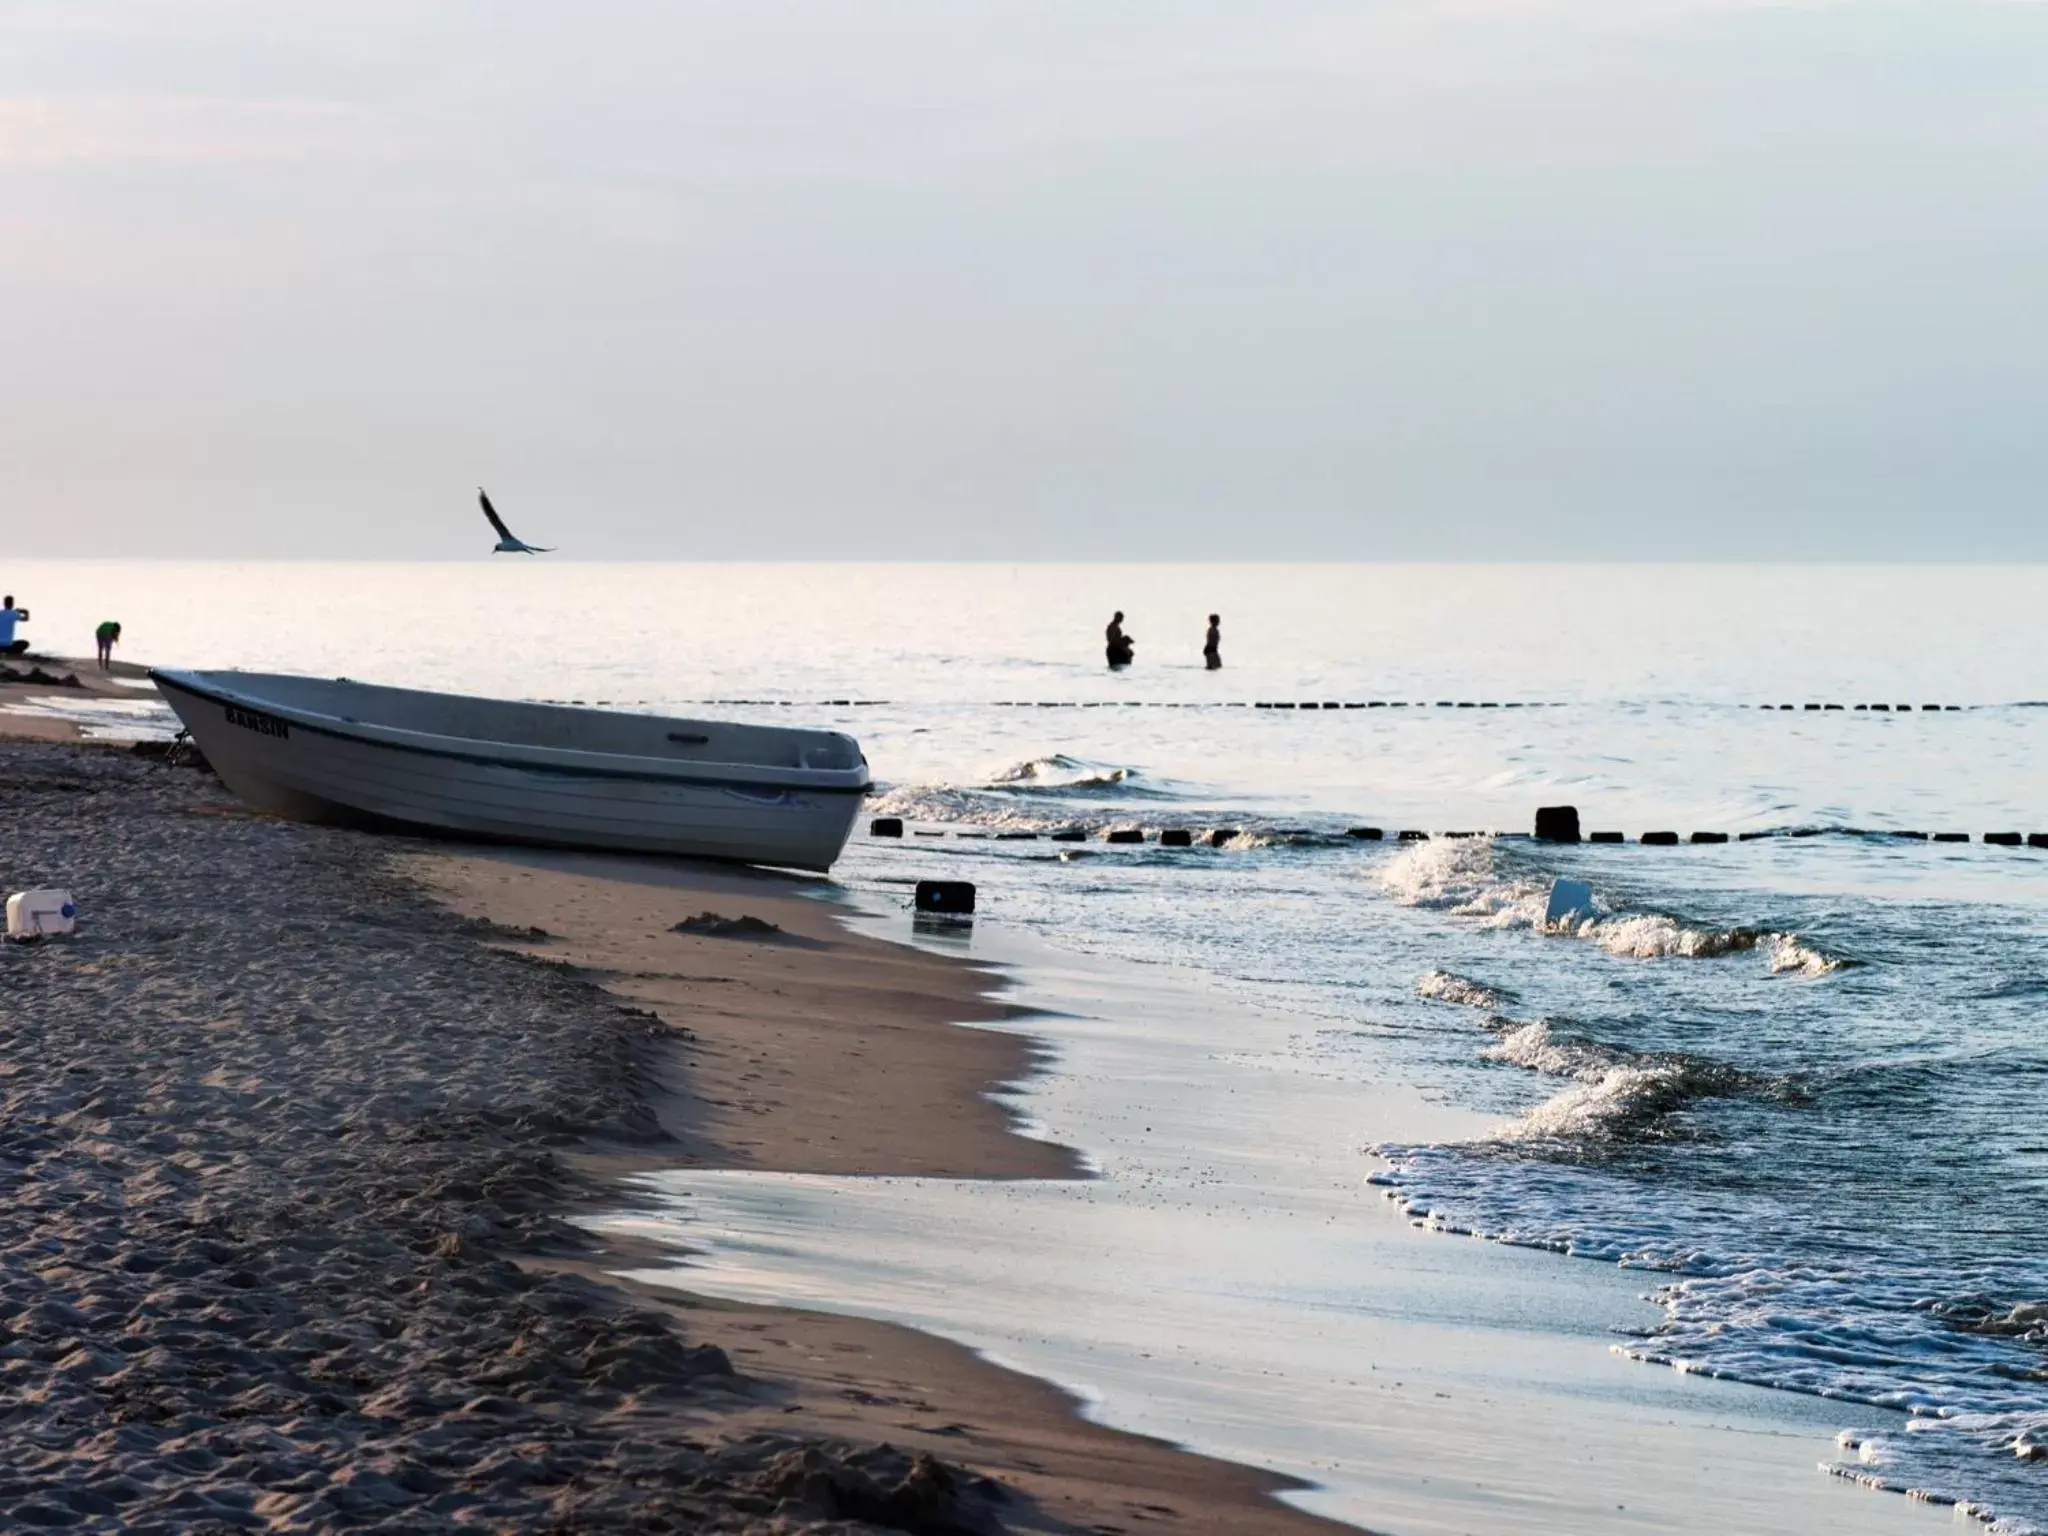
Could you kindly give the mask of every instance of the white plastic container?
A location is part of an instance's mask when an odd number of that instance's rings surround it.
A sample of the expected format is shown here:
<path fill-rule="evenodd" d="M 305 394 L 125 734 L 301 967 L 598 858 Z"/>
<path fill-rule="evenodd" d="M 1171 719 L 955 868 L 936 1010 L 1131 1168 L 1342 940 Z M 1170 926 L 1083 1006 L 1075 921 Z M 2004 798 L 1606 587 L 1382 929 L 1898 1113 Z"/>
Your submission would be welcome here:
<path fill-rule="evenodd" d="M 7 934 L 10 939 L 25 940 L 51 935 L 73 933 L 77 908 L 69 892 L 55 889 L 36 889 L 13 894 L 6 902 L 6 918 Z"/>

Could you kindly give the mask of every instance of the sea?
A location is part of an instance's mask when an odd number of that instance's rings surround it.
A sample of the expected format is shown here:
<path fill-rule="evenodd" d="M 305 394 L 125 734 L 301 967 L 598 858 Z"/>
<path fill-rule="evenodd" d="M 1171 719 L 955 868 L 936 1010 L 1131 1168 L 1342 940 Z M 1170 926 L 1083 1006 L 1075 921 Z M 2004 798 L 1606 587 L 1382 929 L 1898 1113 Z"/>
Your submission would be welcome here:
<path fill-rule="evenodd" d="M 1204 1133 L 1286 1212 L 1289 1126 L 1315 1116 L 1352 1122 L 1336 1176 L 1438 1235 L 1529 1250 L 1540 1264 L 1624 1271 L 1655 1304 L 1642 1325 L 1572 1347 L 1804 1398 L 1841 1437 L 1837 1472 L 1962 1505 L 2008 1536 L 2048 1532 L 2048 850 L 2025 841 L 2048 830 L 2048 615 L 2032 568 L 1837 565 L 610 565 L 505 557 L 442 565 L 11 562 L 0 577 L 35 616 L 22 632 L 53 652 L 81 654 L 98 620 L 122 620 L 124 654 L 154 663 L 299 671 L 461 691 L 828 726 L 857 735 L 878 783 L 868 815 L 902 817 L 910 837 L 856 836 L 834 879 L 864 911 L 899 912 L 916 877 L 973 880 L 984 934 L 1020 934 L 1047 953 L 1191 986 L 1279 1023 L 1245 1041 L 1180 1038 L 1181 1167 Z M 785 1298 L 828 1289 L 819 1223 L 914 1232 L 934 1200 L 1016 1231 L 1017 1191 L 994 1185 L 854 1191 L 696 1180 L 674 1193 L 727 1238 L 724 1277 L 734 1293 Z M 1083 1307 L 1005 1344 L 938 1252 L 895 1258 L 865 1252 L 875 1305 L 1060 1376 L 1110 1421 L 1161 1427 L 1086 1376 Z M 1146 1073 L 1147 1035 L 1127 1030 L 1091 1058 L 1071 1019 L 1048 1072 L 1086 1069 L 1093 1111 L 1019 1089 L 1019 1112 L 1082 1142 L 1112 1189 L 1139 1165 L 1117 1151 L 1116 1108 L 1145 1098 L 1110 1067 Z M 1365 1521 L 1371 1490 L 1344 1489 L 1342 1429 L 1297 1455 L 1224 1405 L 1182 1437 L 1338 1487 L 1326 1509 Z M 1115 1270 L 1145 1239 L 1074 1225 L 1102 1193 L 1033 1207 L 1031 1237 Z M 1253 1393 L 1217 1371 L 1205 1390 L 1133 1356 L 1108 1372 L 1128 1396 Z M 1369 1308 L 1366 1285 L 1229 1292 L 1229 1308 Z M 1441 1111 L 1437 1135 L 1385 1137 L 1370 1107 L 1391 1091 Z M 1622 843 L 1532 841 L 1537 808 L 1564 805 Z M 1343 1206 L 1284 1237 L 1306 1267 L 1343 1252 Z M 1102 629 L 1118 609 L 1137 646 L 1128 670 L 1104 666 Z M 162 726 L 142 700 L 88 722 L 118 734 Z M 1222 615 L 1222 669 L 1202 666 L 1209 613 Z M 1559 879 L 1588 888 L 1573 912 L 1547 914 Z M 1312 1382 L 1294 1395 L 1298 1420 L 1316 1419 Z"/>

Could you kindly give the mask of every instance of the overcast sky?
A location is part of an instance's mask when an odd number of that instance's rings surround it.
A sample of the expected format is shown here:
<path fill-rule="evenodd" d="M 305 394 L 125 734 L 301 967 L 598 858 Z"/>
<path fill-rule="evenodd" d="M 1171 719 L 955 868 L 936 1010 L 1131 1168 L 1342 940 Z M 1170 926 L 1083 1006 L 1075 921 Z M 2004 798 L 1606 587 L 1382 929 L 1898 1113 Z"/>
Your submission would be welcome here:
<path fill-rule="evenodd" d="M 586 555 L 1000 558 L 2048 557 L 2048 5 L 1727 0 L 728 0 L 491 0 L 7 0 L 0 8 L 0 552 L 445 557 L 489 547 L 472 496 L 482 481 L 522 536 Z"/>

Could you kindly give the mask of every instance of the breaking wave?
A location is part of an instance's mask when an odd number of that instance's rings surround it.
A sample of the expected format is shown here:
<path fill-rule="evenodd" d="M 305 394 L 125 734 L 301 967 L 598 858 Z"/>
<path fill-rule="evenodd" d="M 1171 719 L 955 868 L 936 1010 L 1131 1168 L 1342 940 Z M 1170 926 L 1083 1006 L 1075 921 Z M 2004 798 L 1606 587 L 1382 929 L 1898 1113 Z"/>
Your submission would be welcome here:
<path fill-rule="evenodd" d="M 1442 970 L 1432 970 L 1417 980 L 1416 995 L 1426 999 L 1464 1006 L 1491 1010 L 1500 1008 L 1506 1000 L 1502 992 L 1488 985 Z"/>
<path fill-rule="evenodd" d="M 990 792 L 1071 795 L 1086 795 L 1114 791 L 1118 796 L 1173 797 L 1173 790 L 1148 782 L 1142 771 L 1134 767 L 1100 763 L 1056 753 L 1016 763 L 992 776 L 982 788 Z"/>
<path fill-rule="evenodd" d="M 1482 1058 L 1573 1081 L 1574 1085 L 1492 1133 L 1496 1141 L 1600 1142 L 1665 1133 L 1668 1118 L 1702 1100 L 1760 1091 L 1787 1091 L 1787 1081 L 1751 1073 L 1705 1057 L 1675 1052 L 1645 1053 L 1557 1030 L 1547 1021 L 1494 1020 L 1499 1042 L 1482 1052 Z"/>
<path fill-rule="evenodd" d="M 1796 934 L 1763 928 L 1700 926 L 1663 913 L 1618 911 L 1610 899 L 1595 892 L 1593 914 L 1546 922 L 1550 882 L 1548 876 L 1504 868 L 1492 840 L 1475 838 L 1417 843 L 1388 862 L 1378 875 L 1381 888 L 1401 904 L 1446 911 L 1497 928 L 1516 928 L 1591 941 L 1618 957 L 1710 959 L 1755 951 L 1765 953 L 1771 973 L 1820 977 L 1855 962 L 1822 950 Z"/>

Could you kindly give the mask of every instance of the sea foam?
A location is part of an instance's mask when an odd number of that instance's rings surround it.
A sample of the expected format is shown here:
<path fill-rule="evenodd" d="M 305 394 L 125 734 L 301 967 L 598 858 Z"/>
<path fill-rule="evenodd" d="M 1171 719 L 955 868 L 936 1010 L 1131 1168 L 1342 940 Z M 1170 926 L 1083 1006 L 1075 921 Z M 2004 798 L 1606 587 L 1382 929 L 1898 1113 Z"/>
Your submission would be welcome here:
<path fill-rule="evenodd" d="M 1623 910 L 1607 894 L 1595 891 L 1593 916 L 1572 916 L 1555 924 L 1545 921 L 1550 878 L 1542 873 L 1503 865 L 1494 840 L 1475 838 L 1417 843 L 1391 860 L 1377 873 L 1381 890 L 1404 905 L 1442 910 L 1498 928 L 1516 928 L 1592 942 L 1618 957 L 1650 960 L 1668 958 L 1709 959 L 1761 950 L 1768 956 L 1771 973 L 1820 977 L 1854 962 L 1822 950 L 1798 934 L 1745 925 L 1725 928 L 1696 924 L 1664 913 Z"/>

